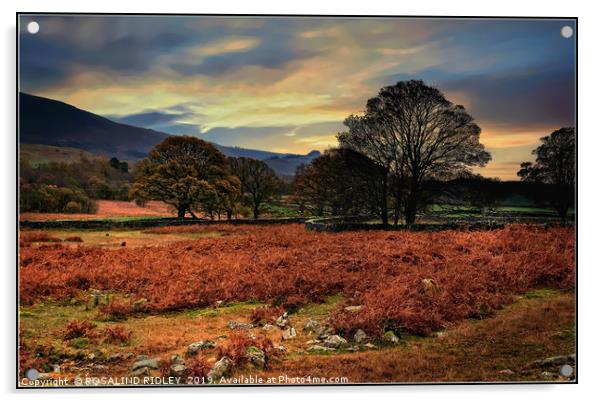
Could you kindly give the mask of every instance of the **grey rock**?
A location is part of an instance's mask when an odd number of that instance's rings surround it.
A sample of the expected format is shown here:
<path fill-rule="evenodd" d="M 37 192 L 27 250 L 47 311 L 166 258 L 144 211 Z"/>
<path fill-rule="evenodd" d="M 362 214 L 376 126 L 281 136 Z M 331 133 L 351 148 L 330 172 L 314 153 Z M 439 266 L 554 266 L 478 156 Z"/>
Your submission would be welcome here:
<path fill-rule="evenodd" d="M 134 357 L 134 353 L 130 352 L 125 353 L 127 354 L 122 355 L 123 359 L 126 360 L 130 359 Z"/>
<path fill-rule="evenodd" d="M 179 354 L 176 354 L 171 356 L 170 360 L 172 364 L 184 364 L 184 360 L 183 356 Z"/>
<path fill-rule="evenodd" d="M 308 319 L 310 320 L 306 321 L 303 327 L 303 330 L 310 333 L 318 333 L 320 332 L 322 328 L 321 324 L 317 321 L 312 319 Z"/>
<path fill-rule="evenodd" d="M 251 329 L 253 328 L 253 324 L 247 323 L 243 323 L 232 320 L 229 320 L 227 324 L 230 329 L 235 330 L 246 330 Z"/>
<path fill-rule="evenodd" d="M 264 368 L 266 364 L 266 356 L 264 352 L 260 349 L 256 347 L 252 346 L 247 349 L 247 356 L 252 364 L 256 367 L 259 368 Z"/>
<path fill-rule="evenodd" d="M 330 347 L 326 347 L 321 345 L 313 345 L 306 349 L 306 351 L 311 352 L 334 351 L 335 349 Z"/>
<path fill-rule="evenodd" d="M 359 346 L 355 345 L 352 346 L 345 349 L 346 351 L 355 352 L 359 351 L 360 350 Z"/>
<path fill-rule="evenodd" d="M 170 367 L 170 376 L 179 377 L 180 377 L 185 374 L 186 368 L 184 364 L 177 363 L 179 364 L 172 364 Z"/>
<path fill-rule="evenodd" d="M 139 355 L 136 359 L 137 361 L 146 360 L 148 359 L 148 356 L 146 355 Z"/>
<path fill-rule="evenodd" d="M 329 335 L 324 341 L 324 346 L 330 348 L 338 348 L 348 343 L 347 340 L 342 337 L 338 335 Z"/>
<path fill-rule="evenodd" d="M 314 340 L 310 340 L 305 343 L 308 345 L 318 344 L 321 343 L 321 340 L 316 339 Z"/>
<path fill-rule="evenodd" d="M 212 382 L 217 382 L 220 378 L 229 376 L 231 372 L 234 365 L 233 364 L 232 360 L 225 356 L 215 363 L 214 367 L 213 367 L 208 374 L 208 376 Z"/>
<path fill-rule="evenodd" d="M 357 305 L 355 306 L 348 306 L 344 308 L 345 311 L 350 312 L 356 312 L 360 311 L 365 307 L 361 305 Z"/>
<path fill-rule="evenodd" d="M 132 371 L 135 371 L 142 368 L 157 369 L 158 369 L 159 365 L 159 359 L 154 358 L 156 359 L 137 360 L 132 366 Z"/>
<path fill-rule="evenodd" d="M 273 331 L 277 329 L 277 327 L 273 325 L 269 324 L 266 324 L 261 328 L 265 331 Z"/>
<path fill-rule="evenodd" d="M 329 336 L 334 334 L 334 330 L 332 328 L 328 327 L 325 327 L 321 329 L 319 335 L 318 334 L 318 339 L 323 339 L 321 340 L 328 338 Z"/>
<path fill-rule="evenodd" d="M 110 362 L 114 362 L 119 361 L 123 359 L 123 357 L 121 354 L 117 353 L 116 353 L 108 356 L 108 361 Z"/>
<path fill-rule="evenodd" d="M 286 312 L 284 312 L 276 321 L 275 323 L 277 327 L 284 328 L 288 323 L 288 313 Z"/>
<path fill-rule="evenodd" d="M 200 340 L 202 341 L 195 342 L 189 345 L 187 349 L 187 353 L 189 356 L 193 356 L 197 354 L 199 351 L 207 349 L 212 349 L 216 347 L 216 345 L 213 341 L 207 340 Z"/>
<path fill-rule="evenodd" d="M 512 375 L 515 372 L 509 369 L 502 369 L 504 370 L 500 370 L 499 369 L 498 374 L 508 375 Z"/>
<path fill-rule="evenodd" d="M 358 343 L 362 343 L 363 342 L 367 339 L 367 334 L 361 329 L 359 329 L 355 332 L 354 337 L 354 342 Z"/>
<path fill-rule="evenodd" d="M 150 374 L 150 369 L 147 367 L 141 367 L 131 372 L 132 376 L 149 376 Z"/>
<path fill-rule="evenodd" d="M 534 365 L 540 367 L 546 367 L 567 364 L 575 364 L 575 354 L 568 355 L 555 356 L 539 360 L 533 362 Z"/>
<path fill-rule="evenodd" d="M 287 340 L 293 338 L 297 336 L 297 332 L 296 332 L 295 328 L 291 327 L 283 331 L 282 332 L 282 339 Z"/>
<path fill-rule="evenodd" d="M 371 343 L 367 343 L 363 345 L 365 346 L 364 347 L 368 348 L 369 349 L 374 349 L 377 347 L 373 344 Z"/>

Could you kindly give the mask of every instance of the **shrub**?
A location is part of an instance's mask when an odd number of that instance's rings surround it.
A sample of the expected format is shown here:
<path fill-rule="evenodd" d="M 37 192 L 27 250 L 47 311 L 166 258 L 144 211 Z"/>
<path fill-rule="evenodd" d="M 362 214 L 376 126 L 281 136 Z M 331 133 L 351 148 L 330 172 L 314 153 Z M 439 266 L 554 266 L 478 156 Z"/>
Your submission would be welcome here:
<path fill-rule="evenodd" d="M 66 240 L 63 241 L 70 242 L 83 242 L 83 239 L 79 236 L 70 236 L 64 239 Z"/>
<path fill-rule="evenodd" d="M 103 329 L 102 334 L 104 337 L 104 343 L 123 344 L 127 344 L 131 339 L 132 335 L 132 331 L 128 331 L 125 327 L 121 326 L 115 326 L 111 327 L 107 327 Z"/>
<path fill-rule="evenodd" d="M 267 306 L 262 306 L 257 308 L 256 308 L 251 311 L 251 323 L 256 324 L 274 324 L 277 319 L 286 311 L 282 306 L 275 307 Z"/>
<path fill-rule="evenodd" d="M 43 212 L 66 213 L 95 213 L 97 209 L 96 203 L 85 194 L 82 190 L 56 186 L 52 185 L 41 184 L 39 185 L 22 185 L 20 189 L 19 199 L 21 212 Z"/>
<path fill-rule="evenodd" d="M 105 317 L 106 320 L 113 321 L 117 321 L 124 320 L 133 313 L 133 308 L 130 302 L 117 299 L 116 300 L 112 300 L 107 304 L 102 304 L 99 308 L 101 312 Z"/>
<path fill-rule="evenodd" d="M 49 233 L 41 231 L 35 231 L 30 232 L 20 232 L 20 240 L 27 243 L 28 242 L 60 242 L 62 241 L 58 238 L 51 236 Z"/>
<path fill-rule="evenodd" d="M 96 325 L 87 320 L 72 320 L 67 326 L 63 332 L 63 340 L 69 340 L 77 338 L 96 338 L 98 335 L 96 331 Z"/>

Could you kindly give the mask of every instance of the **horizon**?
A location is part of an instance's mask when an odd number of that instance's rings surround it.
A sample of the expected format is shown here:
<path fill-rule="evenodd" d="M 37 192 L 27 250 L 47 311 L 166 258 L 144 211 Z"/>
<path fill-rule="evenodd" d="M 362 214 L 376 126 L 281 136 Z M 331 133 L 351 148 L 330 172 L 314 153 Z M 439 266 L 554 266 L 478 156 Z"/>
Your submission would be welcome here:
<path fill-rule="evenodd" d="M 575 29 L 573 20 L 531 20 L 316 17 L 233 17 L 35 16 L 41 31 L 33 36 L 24 29 L 33 16 L 20 17 L 20 91 L 60 101 L 121 123 L 148 128 L 171 134 L 192 135 L 221 145 L 283 153 L 306 154 L 313 150 L 321 151 L 336 145 L 336 133 L 344 129 L 342 122 L 349 114 L 361 114 L 367 100 L 381 88 L 401 80 L 420 79 L 440 89 L 451 102 L 464 105 L 482 129 L 481 140 L 494 159 L 485 167 L 473 170 L 485 176 L 515 181 L 520 162 L 534 160 L 531 151 L 538 146 L 539 139 L 562 127 L 575 125 L 575 40 L 564 38 L 559 32 L 564 25 Z"/>

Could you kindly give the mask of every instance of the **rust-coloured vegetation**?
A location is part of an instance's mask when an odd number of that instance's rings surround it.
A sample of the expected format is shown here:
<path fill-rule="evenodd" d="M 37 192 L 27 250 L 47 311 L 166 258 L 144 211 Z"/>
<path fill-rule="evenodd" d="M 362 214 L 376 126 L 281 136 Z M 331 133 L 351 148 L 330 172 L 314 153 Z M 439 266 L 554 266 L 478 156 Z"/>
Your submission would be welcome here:
<path fill-rule="evenodd" d="M 132 335 L 132 331 L 128 331 L 125 327 L 121 326 L 114 326 L 110 327 L 103 328 L 102 334 L 104 338 L 104 342 L 107 343 L 120 344 L 124 344 L 128 343 L 131 339 Z"/>
<path fill-rule="evenodd" d="M 93 338 L 97 338 L 98 334 L 95 324 L 87 320 L 72 320 L 67 326 L 64 331 L 63 336 L 63 340 L 69 340 L 82 337 Z"/>
<path fill-rule="evenodd" d="M 256 300 L 292 308 L 311 302 L 321 302 L 327 295 L 342 294 L 346 299 L 346 305 L 364 305 L 360 311 L 339 310 L 331 317 L 336 328 L 348 333 L 359 327 L 376 336 L 388 328 L 422 335 L 468 317 L 481 317 L 511 300 L 514 295 L 539 287 L 571 288 L 574 284 L 575 264 L 574 229 L 513 225 L 497 231 L 465 232 L 445 231 L 436 233 L 382 232 L 316 233 L 306 231 L 301 225 L 245 226 L 242 233 L 220 238 L 202 238 L 154 248 L 113 250 L 90 247 L 25 248 L 21 250 L 20 296 L 22 303 L 29 304 L 48 298 L 60 300 L 70 299 L 89 287 L 148 299 L 147 309 L 157 312 L 212 305 L 216 300 L 233 301 Z"/>

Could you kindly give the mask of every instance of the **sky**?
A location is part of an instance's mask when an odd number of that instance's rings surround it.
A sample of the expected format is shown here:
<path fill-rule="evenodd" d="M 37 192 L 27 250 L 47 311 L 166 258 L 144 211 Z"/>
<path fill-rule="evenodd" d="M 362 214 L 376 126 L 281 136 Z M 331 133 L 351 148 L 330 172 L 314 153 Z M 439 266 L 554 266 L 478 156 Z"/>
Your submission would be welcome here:
<path fill-rule="evenodd" d="M 492 155 L 492 162 L 476 171 L 486 176 L 515 181 L 520 162 L 533 159 L 531 152 L 542 137 L 559 128 L 575 125 L 575 36 L 566 39 L 560 32 L 564 26 L 576 27 L 572 20 L 509 20 L 305 17 L 101 16 L 23 16 L 20 22 L 20 91 L 65 102 L 113 120 L 175 134 L 193 135 L 219 144 L 288 153 L 304 153 L 336 146 L 336 133 L 345 130 L 342 121 L 350 114 L 362 114 L 367 100 L 377 94 L 380 88 L 402 80 L 419 79 L 440 89 L 450 101 L 465 106 L 482 130 L 481 141 Z M 28 21 L 39 22 L 39 31 L 32 35 L 25 30 Z"/>

